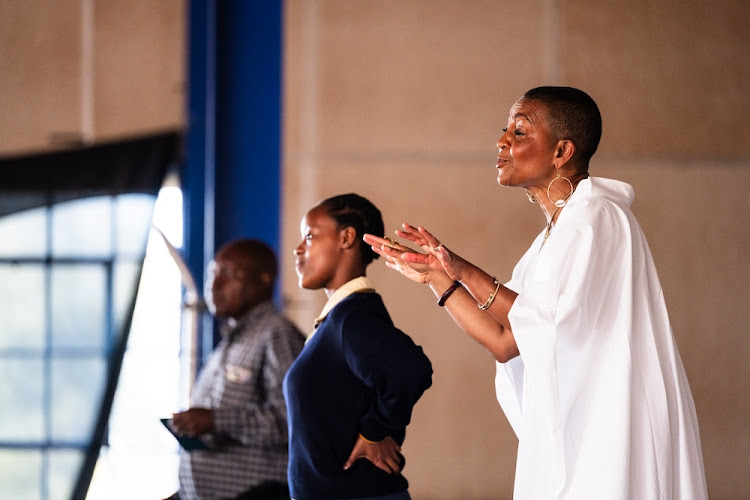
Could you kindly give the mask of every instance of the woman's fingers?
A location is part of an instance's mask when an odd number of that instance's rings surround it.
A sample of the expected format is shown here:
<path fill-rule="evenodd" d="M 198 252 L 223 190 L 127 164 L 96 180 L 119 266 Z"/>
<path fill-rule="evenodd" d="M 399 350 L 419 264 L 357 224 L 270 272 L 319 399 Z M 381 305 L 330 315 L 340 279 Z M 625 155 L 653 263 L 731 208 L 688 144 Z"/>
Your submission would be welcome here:
<path fill-rule="evenodd" d="M 378 245 L 372 244 L 371 247 L 373 251 L 379 255 L 388 259 L 389 257 L 385 252 L 385 245 Z"/>
<path fill-rule="evenodd" d="M 424 283 L 427 278 L 426 273 L 429 267 L 425 266 L 421 266 L 421 269 L 415 268 L 416 264 L 411 264 L 400 259 L 390 259 L 385 262 L 387 267 L 396 271 L 405 277 L 413 281 L 420 283 Z"/>
<path fill-rule="evenodd" d="M 372 246 L 380 246 L 384 242 L 384 238 L 369 233 L 365 233 L 363 236 L 363 240 L 368 244 Z"/>
<path fill-rule="evenodd" d="M 414 234 L 399 230 L 396 230 L 395 233 L 398 237 L 408 240 L 412 242 L 418 246 L 423 246 L 423 240 L 421 236 L 417 234 L 416 237 Z"/>
<path fill-rule="evenodd" d="M 411 241 L 420 246 L 424 246 L 425 242 L 424 238 L 415 227 L 407 223 L 402 223 L 402 230 L 396 230 L 396 234 L 400 237 Z"/>
<path fill-rule="evenodd" d="M 385 463 L 389 470 L 389 473 L 397 475 L 400 474 L 400 470 L 399 463 L 396 457 L 389 456 L 385 459 Z"/>
<path fill-rule="evenodd" d="M 400 455 L 400 447 L 392 438 L 388 437 L 382 441 L 376 443 L 368 442 L 360 435 L 355 443 L 348 459 L 343 466 L 343 470 L 348 470 L 357 459 L 364 458 L 368 460 L 377 467 L 390 474 L 399 474 L 401 468 Z"/>
<path fill-rule="evenodd" d="M 419 282 L 425 282 L 430 268 L 439 269 L 443 266 L 439 257 L 441 249 L 432 248 L 431 244 L 437 241 L 430 233 L 425 231 L 427 236 L 423 235 L 418 229 L 404 222 L 402 231 L 396 231 L 397 235 L 422 247 L 428 253 L 421 253 L 411 249 L 389 238 L 368 234 L 363 235 L 364 242 L 370 245 L 375 253 L 385 258 L 387 267 L 397 271 L 411 280 Z"/>
<path fill-rule="evenodd" d="M 367 233 L 363 235 L 363 240 L 367 243 L 374 247 L 393 246 L 397 245 L 396 241 L 391 239 L 370 234 Z"/>
<path fill-rule="evenodd" d="M 441 244 L 439 240 L 435 237 L 427 230 L 424 227 L 420 226 L 417 229 L 431 248 L 435 251 Z"/>
<path fill-rule="evenodd" d="M 407 223 L 402 223 L 402 227 L 405 232 L 414 233 L 418 233 L 417 228 Z"/>
<path fill-rule="evenodd" d="M 372 246 L 374 251 L 376 246 L 381 248 L 386 247 L 397 250 L 401 252 L 409 252 L 414 250 L 399 243 L 399 242 L 391 238 L 377 236 L 367 233 L 362 236 L 364 241 Z"/>
<path fill-rule="evenodd" d="M 421 247 L 427 252 L 436 253 L 441 245 L 440 241 L 431 233 L 422 226 L 415 227 L 405 223 L 402 226 L 403 230 L 397 230 L 396 233 L 399 237 L 410 240 Z"/>

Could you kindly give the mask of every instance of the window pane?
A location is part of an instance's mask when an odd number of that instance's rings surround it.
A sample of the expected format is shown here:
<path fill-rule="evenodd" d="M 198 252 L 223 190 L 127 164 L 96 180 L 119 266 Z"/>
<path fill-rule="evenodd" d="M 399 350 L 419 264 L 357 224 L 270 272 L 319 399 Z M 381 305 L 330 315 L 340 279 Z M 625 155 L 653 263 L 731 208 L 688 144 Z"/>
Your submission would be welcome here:
<path fill-rule="evenodd" d="M 112 254 L 111 242 L 112 197 L 96 197 L 57 204 L 52 207 L 52 257 L 106 257 Z"/>
<path fill-rule="evenodd" d="M 143 256 L 151 224 L 155 198 L 149 195 L 141 194 L 119 195 L 115 201 L 116 225 L 116 249 L 117 255 L 134 257 L 140 260 Z"/>
<path fill-rule="evenodd" d="M 52 361 L 52 403 L 51 407 L 52 437 L 55 440 L 79 442 L 84 445 L 88 443 L 100 406 L 101 396 L 106 374 L 106 364 L 103 359 L 62 359 Z"/>
<path fill-rule="evenodd" d="M 38 208 L 20 212 L 0 218 L 0 257 L 24 258 L 45 256 L 47 252 L 47 240 L 46 236 L 47 216 L 47 208 Z"/>
<path fill-rule="evenodd" d="M 42 459 L 40 451 L 14 450 L 0 450 L 0 498 L 18 500 L 39 500 L 41 496 L 41 466 Z"/>
<path fill-rule="evenodd" d="M 40 360 L 25 360 L 1 359 L 0 364 L 0 421 L 0 441 L 20 442 L 25 441 L 35 441 L 44 439 L 43 399 L 44 363 Z M 14 498 L 1 495 L 0 498 Z M 3 469 L 0 465 L 0 474 Z"/>
<path fill-rule="evenodd" d="M 45 305 L 44 268 L 40 265 L 0 264 L 0 325 L 0 349 L 7 348 L 36 348 L 40 349 L 44 346 L 45 330 Z"/>
<path fill-rule="evenodd" d="M 106 279 L 104 266 L 99 265 L 57 265 L 52 268 L 52 339 L 53 347 L 76 347 L 105 348 L 107 335 L 106 328 Z"/>
<path fill-rule="evenodd" d="M 84 453 L 76 450 L 56 450 L 48 452 L 49 467 L 47 471 L 48 475 L 48 482 L 49 500 L 68 500 L 70 499 L 84 459 Z"/>
<path fill-rule="evenodd" d="M 132 262 L 117 262 L 114 267 L 113 288 L 113 304 L 114 324 L 118 335 L 122 332 L 123 324 L 127 312 L 138 286 L 138 275 L 140 268 L 140 264 Z"/>

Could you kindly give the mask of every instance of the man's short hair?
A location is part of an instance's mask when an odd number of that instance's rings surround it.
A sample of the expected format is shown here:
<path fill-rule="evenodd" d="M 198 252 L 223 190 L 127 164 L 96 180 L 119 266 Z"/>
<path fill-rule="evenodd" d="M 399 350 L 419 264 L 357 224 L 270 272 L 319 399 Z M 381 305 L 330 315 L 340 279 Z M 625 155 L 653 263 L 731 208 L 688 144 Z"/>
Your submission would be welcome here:
<path fill-rule="evenodd" d="M 257 271 L 268 273 L 272 278 L 272 282 L 275 281 L 278 271 L 278 264 L 276 256 L 271 247 L 262 241 L 256 239 L 246 238 L 230 241 L 219 250 L 223 252 L 228 251 L 236 254 L 253 263 Z"/>

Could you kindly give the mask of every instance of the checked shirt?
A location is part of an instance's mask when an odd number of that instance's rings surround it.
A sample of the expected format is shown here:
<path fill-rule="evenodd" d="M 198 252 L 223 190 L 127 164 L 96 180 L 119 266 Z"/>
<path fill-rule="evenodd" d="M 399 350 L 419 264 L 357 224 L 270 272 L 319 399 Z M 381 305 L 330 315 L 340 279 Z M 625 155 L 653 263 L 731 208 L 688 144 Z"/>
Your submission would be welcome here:
<path fill-rule="evenodd" d="M 191 407 L 213 408 L 214 432 L 201 437 L 208 445 L 208 449 L 189 452 L 182 450 L 180 462 L 180 498 L 205 500 L 231 498 L 264 481 L 287 481 L 288 439 L 286 410 L 282 390 L 284 375 L 304 345 L 304 337 L 292 323 L 278 312 L 270 301 L 258 305 L 237 321 L 225 324 L 222 330 L 222 340 L 211 355 L 195 384 L 191 399 Z"/>

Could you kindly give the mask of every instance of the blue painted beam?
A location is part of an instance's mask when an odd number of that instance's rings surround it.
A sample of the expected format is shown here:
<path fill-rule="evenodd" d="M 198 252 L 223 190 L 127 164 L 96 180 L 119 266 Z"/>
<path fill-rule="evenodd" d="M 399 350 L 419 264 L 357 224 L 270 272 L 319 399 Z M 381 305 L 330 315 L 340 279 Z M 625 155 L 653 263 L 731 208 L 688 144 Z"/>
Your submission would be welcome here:
<path fill-rule="evenodd" d="M 216 239 L 217 246 L 241 235 L 265 240 L 278 254 L 280 235 L 280 155 L 281 133 L 280 125 L 281 97 L 281 43 L 282 1 L 260 1 L 231 0 L 220 2 L 218 11 L 217 106 Z"/>
<path fill-rule="evenodd" d="M 216 132 L 216 27 L 216 0 L 190 0 L 188 9 L 187 84 L 187 128 L 185 138 L 185 155 L 181 177 L 181 185 L 183 193 L 184 243 L 183 252 L 188 266 L 196 280 L 199 291 L 203 290 L 206 267 L 213 254 L 215 234 L 214 183 L 216 164 L 215 142 Z M 213 322 L 208 315 L 202 314 L 200 320 L 199 335 L 202 340 L 196 347 L 197 365 L 201 365 L 206 354 L 211 350 L 213 342 Z"/>
<path fill-rule="evenodd" d="M 281 114 L 282 0 L 251 1 L 243 0 L 189 0 L 188 88 L 188 122 L 185 165 L 182 178 L 185 214 L 185 245 L 188 264 L 202 287 L 205 268 L 215 249 L 230 240 L 240 237 L 253 237 L 267 242 L 278 254 L 280 250 L 281 162 Z M 211 322 L 207 317 L 204 326 L 202 352 L 198 359 L 203 359 L 217 339 Z"/>

